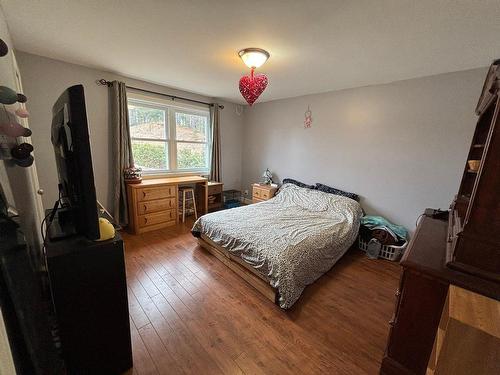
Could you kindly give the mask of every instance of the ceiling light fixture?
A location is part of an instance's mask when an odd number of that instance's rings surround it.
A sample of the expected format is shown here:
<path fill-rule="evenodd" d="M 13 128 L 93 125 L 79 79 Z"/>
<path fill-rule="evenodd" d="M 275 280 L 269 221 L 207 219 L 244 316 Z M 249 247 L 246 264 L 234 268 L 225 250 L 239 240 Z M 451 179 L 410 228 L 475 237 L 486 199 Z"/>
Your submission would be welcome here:
<path fill-rule="evenodd" d="M 258 68 L 261 66 L 269 59 L 270 55 L 267 51 L 259 48 L 246 48 L 239 51 L 238 55 L 249 68 L 254 69 Z"/>
<path fill-rule="evenodd" d="M 250 75 L 241 77 L 239 83 L 239 91 L 251 107 L 253 104 L 265 89 L 268 83 L 268 77 L 264 74 L 254 75 L 254 70 L 264 64 L 270 56 L 268 52 L 259 48 L 245 48 L 237 53 L 242 60 L 251 70 Z"/>

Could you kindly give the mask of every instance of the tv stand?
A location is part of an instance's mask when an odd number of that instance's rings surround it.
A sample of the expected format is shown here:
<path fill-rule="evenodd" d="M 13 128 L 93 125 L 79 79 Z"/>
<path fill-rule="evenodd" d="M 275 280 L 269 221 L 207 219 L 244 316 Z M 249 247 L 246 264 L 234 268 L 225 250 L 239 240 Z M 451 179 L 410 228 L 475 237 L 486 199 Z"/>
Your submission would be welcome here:
<path fill-rule="evenodd" d="M 132 354 L 123 243 L 118 233 L 114 239 L 100 242 L 91 241 L 79 234 L 55 241 L 48 239 L 46 243 L 46 264 L 50 282 L 51 291 L 60 333 L 63 356 L 67 366 L 68 374 L 120 374 L 132 367 Z"/>

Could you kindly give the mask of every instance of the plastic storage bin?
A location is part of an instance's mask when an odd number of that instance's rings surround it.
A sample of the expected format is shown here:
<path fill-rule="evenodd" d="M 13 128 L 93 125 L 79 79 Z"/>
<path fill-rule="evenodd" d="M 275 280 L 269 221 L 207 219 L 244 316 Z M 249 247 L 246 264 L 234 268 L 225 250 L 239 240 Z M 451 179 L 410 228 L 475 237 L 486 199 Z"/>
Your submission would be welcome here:
<path fill-rule="evenodd" d="M 407 246 L 408 242 L 405 242 L 402 246 L 388 245 L 382 245 L 379 255 L 379 259 L 380 258 L 386 259 L 392 261 L 397 261 L 401 256 L 404 252 Z M 358 237 L 358 243 L 360 249 L 366 252 L 368 243 L 364 241 L 361 237 Z"/>

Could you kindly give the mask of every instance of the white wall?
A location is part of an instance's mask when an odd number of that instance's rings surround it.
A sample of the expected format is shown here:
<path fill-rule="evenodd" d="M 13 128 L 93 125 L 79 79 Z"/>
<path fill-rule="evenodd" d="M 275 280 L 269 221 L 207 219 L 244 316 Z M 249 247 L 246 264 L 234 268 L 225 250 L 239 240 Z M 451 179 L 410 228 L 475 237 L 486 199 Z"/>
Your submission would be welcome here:
<path fill-rule="evenodd" d="M 249 189 L 251 183 L 256 181 L 267 167 L 280 179 L 291 177 L 310 183 L 319 182 L 360 194 L 361 203 L 367 213 L 383 215 L 390 220 L 414 230 L 416 217 L 427 207 L 447 208 L 457 190 L 476 121 L 474 111 L 487 70 L 484 68 L 403 81 L 387 84 L 312 95 L 257 104 L 245 110 L 242 179 L 243 189 Z M 312 128 L 304 130 L 303 123 L 308 104 L 312 111 L 313 121 Z"/>
<path fill-rule="evenodd" d="M 485 68 L 415 79 L 388 84 L 326 93 L 261 103 L 245 109 L 243 114 L 237 115 L 235 104 L 221 102 L 227 107 L 221 112 L 222 170 L 225 188 L 249 189 L 252 182 L 257 181 L 265 168 L 270 168 L 278 178 L 292 177 L 311 183 L 320 182 L 361 194 L 361 203 L 367 212 L 380 214 L 413 230 L 416 217 L 427 207 L 447 208 L 457 189 L 475 122 L 474 110 L 486 72 Z M 63 90 L 70 85 L 81 83 L 85 85 L 98 199 L 111 209 L 109 171 L 111 167 L 109 138 L 107 89 L 96 85 L 95 81 L 100 78 L 125 80 L 128 84 L 154 90 L 208 101 L 212 99 L 80 66 L 25 53 L 18 52 L 18 60 L 24 80 L 25 91 L 30 98 L 28 108 L 31 112 L 31 126 L 34 132 L 33 141 L 39 167 L 44 169 L 39 178 L 46 191 L 44 203 L 48 208 L 57 197 L 55 164 L 50 141 L 51 106 Z M 313 125 L 311 129 L 303 129 L 304 112 L 309 104 L 313 113 Z"/>
<path fill-rule="evenodd" d="M 53 151 L 50 139 L 51 112 L 52 106 L 61 93 L 68 87 L 80 83 L 84 85 L 86 98 L 96 190 L 98 199 L 110 210 L 112 210 L 111 182 L 109 175 L 111 168 L 111 151 L 108 103 L 108 88 L 96 85 L 96 80 L 103 78 L 110 80 L 121 80 L 132 86 L 209 102 L 214 99 L 162 86 L 152 84 L 81 66 L 18 51 L 17 58 L 24 81 L 25 92 L 30 99 L 28 105 L 33 133 L 33 142 L 37 156 L 37 162 L 43 170 L 39 177 L 41 186 L 45 189 L 44 206 L 51 207 L 57 198 L 57 175 Z M 222 102 L 226 107 L 221 112 L 221 132 L 223 155 L 222 176 L 227 188 L 240 188 L 241 170 L 241 139 L 242 117 L 235 115 L 235 104 Z"/>

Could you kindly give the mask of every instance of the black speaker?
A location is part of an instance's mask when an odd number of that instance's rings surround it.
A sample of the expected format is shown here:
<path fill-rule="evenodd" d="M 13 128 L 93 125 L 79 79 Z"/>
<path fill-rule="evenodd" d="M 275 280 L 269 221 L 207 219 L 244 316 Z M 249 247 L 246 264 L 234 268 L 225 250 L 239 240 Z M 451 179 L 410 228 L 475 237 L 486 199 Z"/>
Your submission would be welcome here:
<path fill-rule="evenodd" d="M 46 261 L 50 283 L 50 287 L 59 329 L 64 360 L 69 374 L 120 374 L 132 367 L 132 355 L 123 242 L 118 234 L 114 239 L 101 242 L 91 241 L 82 236 L 75 236 L 57 241 L 48 241 L 46 245 Z"/>

